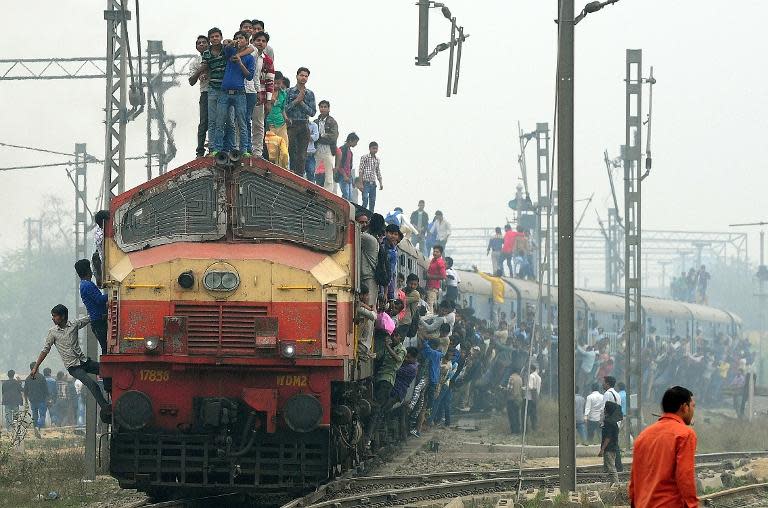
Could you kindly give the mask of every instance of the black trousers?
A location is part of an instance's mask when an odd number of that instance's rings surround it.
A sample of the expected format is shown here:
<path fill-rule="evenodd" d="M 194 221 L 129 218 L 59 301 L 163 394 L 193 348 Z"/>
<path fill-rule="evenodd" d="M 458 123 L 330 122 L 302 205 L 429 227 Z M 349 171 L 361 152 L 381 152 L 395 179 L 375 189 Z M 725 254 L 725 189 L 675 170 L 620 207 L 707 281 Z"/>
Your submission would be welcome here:
<path fill-rule="evenodd" d="M 528 417 L 530 420 L 530 426 L 531 430 L 536 430 L 538 421 L 537 412 L 537 400 L 528 400 L 528 404 L 527 411 Z"/>
<path fill-rule="evenodd" d="M 91 328 L 98 341 L 101 350 L 101 354 L 107 354 L 107 323 L 106 319 L 97 320 L 91 321 Z"/>
<path fill-rule="evenodd" d="M 201 158 L 205 153 L 205 146 L 206 136 L 208 129 L 208 92 L 206 91 L 200 93 L 199 104 L 199 124 L 197 130 L 197 142 L 196 155 Z"/>
<path fill-rule="evenodd" d="M 309 141 L 309 129 L 306 121 L 299 121 L 295 120 L 288 126 L 289 148 L 289 160 L 290 170 L 296 174 L 303 176 L 305 172 L 305 161 L 307 153 L 307 148 Z M 326 168 L 329 174 L 332 174 L 334 168 Z"/>
<path fill-rule="evenodd" d="M 92 394 L 102 410 L 106 409 L 108 410 L 110 405 L 103 395 L 100 386 L 87 374 L 99 374 L 99 363 L 88 358 L 86 361 L 77 366 L 70 367 L 67 369 L 70 375 L 77 379 L 79 379 L 83 384 Z"/>
<path fill-rule="evenodd" d="M 514 400 L 507 400 L 507 412 L 510 428 L 510 432 L 513 434 L 521 434 L 521 405 L 522 401 Z"/>

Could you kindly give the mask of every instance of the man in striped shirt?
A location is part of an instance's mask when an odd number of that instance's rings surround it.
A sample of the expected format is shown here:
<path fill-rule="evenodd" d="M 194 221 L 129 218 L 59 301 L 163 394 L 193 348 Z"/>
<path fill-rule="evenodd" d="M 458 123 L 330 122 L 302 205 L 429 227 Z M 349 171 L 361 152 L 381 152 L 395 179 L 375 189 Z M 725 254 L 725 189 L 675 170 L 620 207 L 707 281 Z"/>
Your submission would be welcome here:
<path fill-rule="evenodd" d="M 216 110 L 219 97 L 222 94 L 221 87 L 226 67 L 226 57 L 224 53 L 222 42 L 223 37 L 220 28 L 213 27 L 208 31 L 209 49 L 201 54 L 202 62 L 199 72 L 208 75 L 208 117 L 209 151 L 212 151 L 211 146 L 216 130 Z M 226 135 L 224 141 L 224 149 L 228 151 L 234 149 L 234 132 L 230 125 L 229 128 L 225 129 Z"/>
<path fill-rule="evenodd" d="M 362 201 L 362 206 L 374 212 L 376 197 L 376 181 L 378 180 L 379 186 L 379 190 L 383 190 L 383 183 L 380 171 L 380 162 L 376 155 L 378 151 L 378 142 L 372 141 L 369 145 L 369 153 L 361 157 L 359 168 L 359 174 L 363 184 Z"/>

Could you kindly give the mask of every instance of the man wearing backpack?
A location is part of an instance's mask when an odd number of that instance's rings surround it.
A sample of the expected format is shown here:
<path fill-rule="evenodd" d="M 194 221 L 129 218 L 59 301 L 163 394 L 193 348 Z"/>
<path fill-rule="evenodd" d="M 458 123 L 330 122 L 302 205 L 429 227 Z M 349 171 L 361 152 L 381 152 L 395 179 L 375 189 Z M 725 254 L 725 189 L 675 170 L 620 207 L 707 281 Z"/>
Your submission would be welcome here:
<path fill-rule="evenodd" d="M 605 376 L 603 386 L 604 391 L 603 396 L 603 407 L 601 419 L 604 423 L 606 419 L 606 403 L 610 402 L 619 406 L 614 411 L 611 419 L 614 420 L 617 429 L 621 429 L 621 421 L 623 420 L 623 416 L 621 406 L 621 397 L 615 388 L 616 384 L 616 379 L 612 376 Z M 621 451 L 618 442 L 615 447 L 615 461 L 616 471 L 620 472 L 623 471 Z"/>

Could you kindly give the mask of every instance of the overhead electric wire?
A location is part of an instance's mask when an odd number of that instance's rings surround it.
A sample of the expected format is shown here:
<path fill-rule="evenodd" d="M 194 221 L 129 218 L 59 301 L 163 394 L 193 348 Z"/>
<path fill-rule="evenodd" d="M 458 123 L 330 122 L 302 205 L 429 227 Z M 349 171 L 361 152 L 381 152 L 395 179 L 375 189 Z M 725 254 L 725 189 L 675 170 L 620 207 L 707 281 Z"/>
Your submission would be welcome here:
<path fill-rule="evenodd" d="M 75 164 L 75 161 L 68 161 L 64 162 L 50 163 L 42 164 L 26 165 L 20 166 L 0 167 L 0 171 L 8 171 L 30 169 L 64 166 L 70 166 Z M 147 156 L 146 155 L 126 157 L 126 160 L 136 160 L 143 159 Z M 86 161 L 90 163 L 104 163 L 103 159 L 90 158 Z M 69 153 L 64 155 L 70 155 Z"/>
<path fill-rule="evenodd" d="M 58 155 L 75 156 L 75 154 L 71 153 L 55 151 L 41 148 L 13 144 L 0 142 L 0 146 L 3 146 L 11 148 L 15 148 L 33 151 L 54 154 Z"/>

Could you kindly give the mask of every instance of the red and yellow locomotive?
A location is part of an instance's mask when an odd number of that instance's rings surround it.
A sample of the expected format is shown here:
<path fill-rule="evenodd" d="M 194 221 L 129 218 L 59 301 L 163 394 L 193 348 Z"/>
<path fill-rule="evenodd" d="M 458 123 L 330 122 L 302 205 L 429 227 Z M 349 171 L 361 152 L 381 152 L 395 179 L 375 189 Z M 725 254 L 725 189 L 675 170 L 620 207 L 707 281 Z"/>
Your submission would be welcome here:
<path fill-rule="evenodd" d="M 102 357 L 102 376 L 113 378 L 113 428 L 110 441 L 110 469 L 121 485 L 151 492 L 173 489 L 280 491 L 316 485 L 352 463 L 361 436 L 361 421 L 370 412 L 366 366 L 355 361 L 354 306 L 358 286 L 359 230 L 354 221 L 354 205 L 261 158 L 235 162 L 221 157 L 198 159 L 113 198 L 105 241 L 105 278 L 110 298 L 109 354 Z"/>

